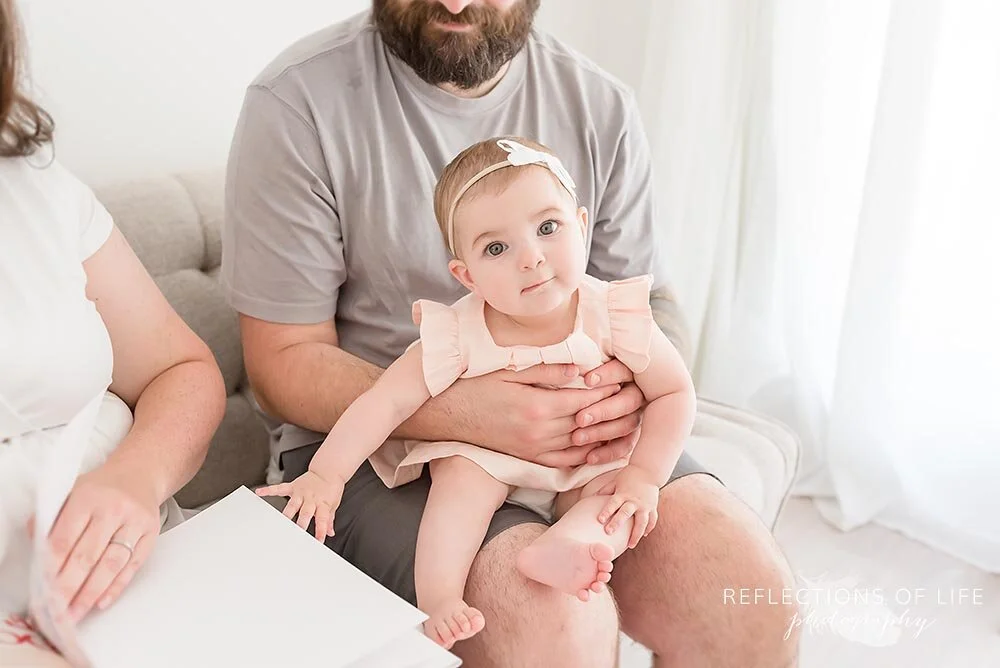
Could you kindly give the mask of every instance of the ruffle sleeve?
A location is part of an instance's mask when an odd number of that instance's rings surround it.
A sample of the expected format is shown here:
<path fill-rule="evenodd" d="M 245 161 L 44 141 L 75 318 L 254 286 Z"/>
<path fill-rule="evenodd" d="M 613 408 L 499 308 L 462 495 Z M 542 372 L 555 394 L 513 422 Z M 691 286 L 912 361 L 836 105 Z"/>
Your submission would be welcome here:
<path fill-rule="evenodd" d="M 650 362 L 650 350 L 653 332 L 657 326 L 653 318 L 649 301 L 652 279 L 649 274 L 632 278 L 610 282 L 608 289 L 608 309 L 610 324 L 612 351 L 615 357 L 628 366 L 633 373 L 640 373 L 646 370 Z"/>
<path fill-rule="evenodd" d="M 413 304 L 412 316 L 414 323 L 419 326 L 424 378 L 431 396 L 437 396 L 457 380 L 467 368 L 467 362 L 464 358 L 460 344 L 458 315 L 454 308 L 429 300 L 419 300 Z"/>

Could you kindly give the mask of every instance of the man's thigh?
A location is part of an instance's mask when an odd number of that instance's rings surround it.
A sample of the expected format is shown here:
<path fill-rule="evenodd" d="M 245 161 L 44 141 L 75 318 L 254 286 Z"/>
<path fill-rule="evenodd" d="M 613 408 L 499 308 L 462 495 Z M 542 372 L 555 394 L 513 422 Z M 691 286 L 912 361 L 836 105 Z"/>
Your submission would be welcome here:
<path fill-rule="evenodd" d="M 394 489 L 388 489 L 366 461 L 346 485 L 343 498 L 335 516 L 335 535 L 325 540 L 328 546 L 365 573 L 412 604 L 416 605 L 413 569 L 417 534 L 430 487 L 430 477 L 426 466 L 420 479 Z M 545 520 L 534 512 L 506 502 L 494 515 L 484 540 L 484 545 L 508 528 L 527 523 L 545 524 Z M 283 480 L 290 481 L 305 472 L 320 444 L 316 444 L 282 453 Z"/>
<path fill-rule="evenodd" d="M 394 489 L 388 489 L 366 461 L 346 485 L 342 501 L 335 515 L 335 536 L 326 539 L 326 545 L 388 589 L 415 605 L 414 565 L 416 538 L 430 486 L 430 478 L 426 467 L 420 479 Z M 483 546 L 508 528 L 527 523 L 548 524 L 543 517 L 534 512 L 506 502 L 494 516 L 488 529 Z M 281 459 L 284 481 L 291 481 L 305 472 L 320 442 L 283 453 Z M 709 473 L 695 459 L 683 452 L 667 484 L 694 473 Z"/>

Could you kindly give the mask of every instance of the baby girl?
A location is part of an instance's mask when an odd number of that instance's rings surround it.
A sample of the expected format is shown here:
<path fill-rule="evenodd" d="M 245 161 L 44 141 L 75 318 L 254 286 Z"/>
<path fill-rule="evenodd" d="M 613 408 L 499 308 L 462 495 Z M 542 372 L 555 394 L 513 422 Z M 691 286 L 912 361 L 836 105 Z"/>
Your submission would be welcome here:
<path fill-rule="evenodd" d="M 318 540 L 333 534 L 333 519 L 347 482 L 366 459 L 389 488 L 415 480 L 427 464 L 432 483 L 417 538 L 415 569 L 417 604 L 430 617 L 423 626 L 428 636 L 446 648 L 482 630 L 484 615 L 463 600 L 466 580 L 494 512 L 507 500 L 534 510 L 556 523 L 518 555 L 517 568 L 526 577 L 586 600 L 609 582 L 613 559 L 645 537 L 656 525 L 659 492 L 676 464 L 695 417 L 695 395 L 691 379 L 677 351 L 653 321 L 649 305 L 650 276 L 642 276 L 608 283 L 585 274 L 587 210 L 578 206 L 574 182 L 556 156 L 542 144 L 512 137 L 483 141 L 463 151 L 445 169 L 435 189 L 434 208 L 445 242 L 453 255 L 448 269 L 471 293 L 449 306 L 421 299 L 412 310 L 421 337 L 341 416 L 303 475 L 291 482 L 260 489 L 259 494 L 291 497 L 284 513 L 306 527 L 313 516 Z M 629 367 L 647 402 L 639 438 L 628 458 L 606 464 L 561 468 L 547 467 L 466 443 L 387 440 L 390 434 L 425 402 L 459 380 L 503 369 L 520 370 L 542 363 L 576 364 L 584 374 L 613 358 Z"/>

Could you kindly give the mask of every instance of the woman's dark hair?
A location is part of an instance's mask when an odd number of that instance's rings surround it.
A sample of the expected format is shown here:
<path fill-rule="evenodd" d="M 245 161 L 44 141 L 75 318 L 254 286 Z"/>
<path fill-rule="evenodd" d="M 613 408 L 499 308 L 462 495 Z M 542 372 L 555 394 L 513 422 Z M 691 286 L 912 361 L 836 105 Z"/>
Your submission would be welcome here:
<path fill-rule="evenodd" d="M 22 72 L 20 68 L 21 29 L 15 11 L 14 0 L 0 0 L 0 157 L 19 157 L 31 155 L 38 149 L 51 141 L 54 128 L 53 120 L 47 112 L 29 99 L 18 89 Z"/>

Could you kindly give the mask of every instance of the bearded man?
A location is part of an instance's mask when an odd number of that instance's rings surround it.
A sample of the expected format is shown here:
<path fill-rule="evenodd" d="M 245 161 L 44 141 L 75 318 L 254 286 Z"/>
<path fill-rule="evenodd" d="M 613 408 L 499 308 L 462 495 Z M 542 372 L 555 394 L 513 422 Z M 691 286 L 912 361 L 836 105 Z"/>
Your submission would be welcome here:
<path fill-rule="evenodd" d="M 232 145 L 227 178 L 222 279 L 229 300 L 239 313 L 246 366 L 256 400 L 273 429 L 270 482 L 298 478 L 341 413 L 418 337 L 410 306 L 420 298 L 451 304 L 465 291 L 448 273 L 449 255 L 434 218 L 432 199 L 436 178 L 452 158 L 474 142 L 498 135 L 526 136 L 555 150 L 576 182 L 579 203 L 590 211 L 588 273 L 606 281 L 650 273 L 655 279 L 651 302 L 658 323 L 683 353 L 687 350 L 682 322 L 666 282 L 669 272 L 660 255 L 649 151 L 633 95 L 625 86 L 558 40 L 532 28 L 540 0 L 374 0 L 371 11 L 319 31 L 287 49 L 250 84 Z M 661 493 L 658 527 L 637 546 L 617 559 L 609 591 L 584 602 L 525 579 L 515 568 L 516 554 L 546 529 L 542 517 L 509 503 L 497 511 L 468 579 L 466 601 L 486 615 L 486 630 L 454 648 L 468 667 L 614 667 L 620 629 L 653 650 L 657 666 L 773 668 L 795 663 L 796 635 L 787 631 L 795 609 L 781 593 L 792 584 L 787 565 L 762 521 L 686 453 Z M 626 366 L 614 360 L 585 375 L 589 389 L 559 389 L 580 371 L 551 364 L 459 380 L 404 423 L 393 437 L 472 443 L 552 467 L 602 462 L 626 456 L 637 436 L 644 401 Z M 327 546 L 413 604 L 415 538 L 429 487 L 429 477 L 389 491 L 366 463 L 348 483 Z M 767 604 L 734 606 L 724 592 L 747 588 L 770 591 Z M 322 644 L 323 638 L 301 638 L 297 641 Z"/>

